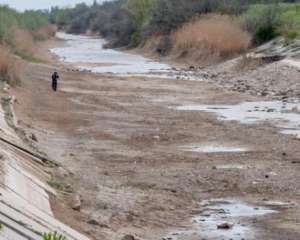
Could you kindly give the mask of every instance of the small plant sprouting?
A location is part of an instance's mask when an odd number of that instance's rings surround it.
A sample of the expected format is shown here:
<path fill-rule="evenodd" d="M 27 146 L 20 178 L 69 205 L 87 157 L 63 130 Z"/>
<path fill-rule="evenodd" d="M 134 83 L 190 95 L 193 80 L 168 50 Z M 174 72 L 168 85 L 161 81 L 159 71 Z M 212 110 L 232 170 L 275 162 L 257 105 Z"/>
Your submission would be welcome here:
<path fill-rule="evenodd" d="M 43 240 L 67 240 L 65 236 L 64 238 L 64 236 L 59 234 L 56 232 L 52 233 L 45 233 L 43 236 Z"/>

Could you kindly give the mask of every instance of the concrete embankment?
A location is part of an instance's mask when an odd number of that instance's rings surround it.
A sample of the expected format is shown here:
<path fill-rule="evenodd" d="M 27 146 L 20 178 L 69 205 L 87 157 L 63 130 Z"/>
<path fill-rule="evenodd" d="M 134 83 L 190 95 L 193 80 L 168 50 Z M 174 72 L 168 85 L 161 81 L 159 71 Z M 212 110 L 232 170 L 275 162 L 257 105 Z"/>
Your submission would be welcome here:
<path fill-rule="evenodd" d="M 0 235 L 0 239 L 11 240 L 20 240 L 24 239 L 37 240 L 41 240 L 44 233 L 57 232 L 65 236 L 71 240 L 87 240 L 88 238 L 73 230 L 56 219 L 52 212 L 49 199 L 51 195 L 56 195 L 55 190 L 50 187 L 47 183 L 51 178 L 50 174 L 46 172 L 43 160 L 39 155 L 22 141 L 16 132 L 11 126 L 11 122 L 7 119 L 12 118 L 13 114 L 6 112 L 2 106 L 0 112 L 0 169 L 1 173 L 0 182 L 0 220 L 1 226 Z M 6 101 L 6 104 L 11 104 Z"/>

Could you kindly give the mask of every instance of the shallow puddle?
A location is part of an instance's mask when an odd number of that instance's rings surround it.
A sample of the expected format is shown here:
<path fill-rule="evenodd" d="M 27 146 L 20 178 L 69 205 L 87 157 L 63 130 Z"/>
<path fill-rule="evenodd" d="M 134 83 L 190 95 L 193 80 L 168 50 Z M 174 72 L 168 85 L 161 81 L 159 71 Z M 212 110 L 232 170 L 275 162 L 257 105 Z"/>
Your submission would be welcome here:
<path fill-rule="evenodd" d="M 186 151 L 202 153 L 228 153 L 240 152 L 244 152 L 248 151 L 244 148 L 235 147 L 217 146 L 192 146 L 188 147 L 184 147 L 183 149 Z"/>
<path fill-rule="evenodd" d="M 218 165 L 217 164 L 216 169 L 225 170 L 242 170 L 247 168 L 247 167 L 243 165 L 233 164 L 228 164 L 224 165 Z"/>
<path fill-rule="evenodd" d="M 203 210 L 199 210 L 199 214 L 192 218 L 192 224 L 189 229 L 183 229 L 172 233 L 168 238 L 181 240 L 186 239 L 201 239 L 205 238 L 210 239 L 235 240 L 248 239 L 255 239 L 255 229 L 250 223 L 252 219 L 264 216 L 269 214 L 276 213 L 276 211 L 262 207 L 251 206 L 251 205 L 238 201 L 232 200 L 213 200 L 209 201 L 205 201 L 201 204 Z M 227 229 L 220 228 L 220 226 L 226 224 L 231 227 Z"/>
<path fill-rule="evenodd" d="M 300 131 L 300 105 L 299 101 L 290 102 L 272 101 L 267 101 L 265 102 L 245 102 L 240 104 L 234 105 L 189 105 L 177 107 L 176 109 L 182 111 L 199 111 L 212 112 L 218 114 L 219 119 L 223 120 L 234 121 L 238 121 L 244 124 L 254 124 L 263 122 L 267 122 L 271 123 L 275 126 L 280 128 L 282 133 L 289 134 L 293 134 L 298 135 Z"/>

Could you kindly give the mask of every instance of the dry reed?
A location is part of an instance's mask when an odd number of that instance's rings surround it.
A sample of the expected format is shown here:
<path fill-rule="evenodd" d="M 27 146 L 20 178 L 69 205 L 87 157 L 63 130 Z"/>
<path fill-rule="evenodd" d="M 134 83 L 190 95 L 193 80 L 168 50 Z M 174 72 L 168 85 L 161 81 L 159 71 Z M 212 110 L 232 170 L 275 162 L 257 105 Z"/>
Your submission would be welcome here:
<path fill-rule="evenodd" d="M 249 47 L 251 40 L 250 35 L 241 28 L 238 22 L 233 18 L 229 16 L 224 15 L 208 14 L 195 19 L 191 22 L 185 25 L 172 34 L 172 39 L 175 51 L 184 51 L 186 52 L 191 50 L 201 55 L 210 55 L 225 56 L 241 52 L 245 50 Z"/>

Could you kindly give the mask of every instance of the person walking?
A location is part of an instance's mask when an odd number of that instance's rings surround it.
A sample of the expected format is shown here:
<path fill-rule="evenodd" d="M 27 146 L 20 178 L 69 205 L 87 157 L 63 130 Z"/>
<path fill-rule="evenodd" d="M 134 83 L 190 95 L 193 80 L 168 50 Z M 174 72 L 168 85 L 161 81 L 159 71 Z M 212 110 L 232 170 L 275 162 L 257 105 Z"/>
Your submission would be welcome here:
<path fill-rule="evenodd" d="M 59 76 L 57 72 L 54 72 L 52 76 L 52 87 L 53 91 L 57 92 L 55 91 L 57 91 L 58 83 Z"/>

